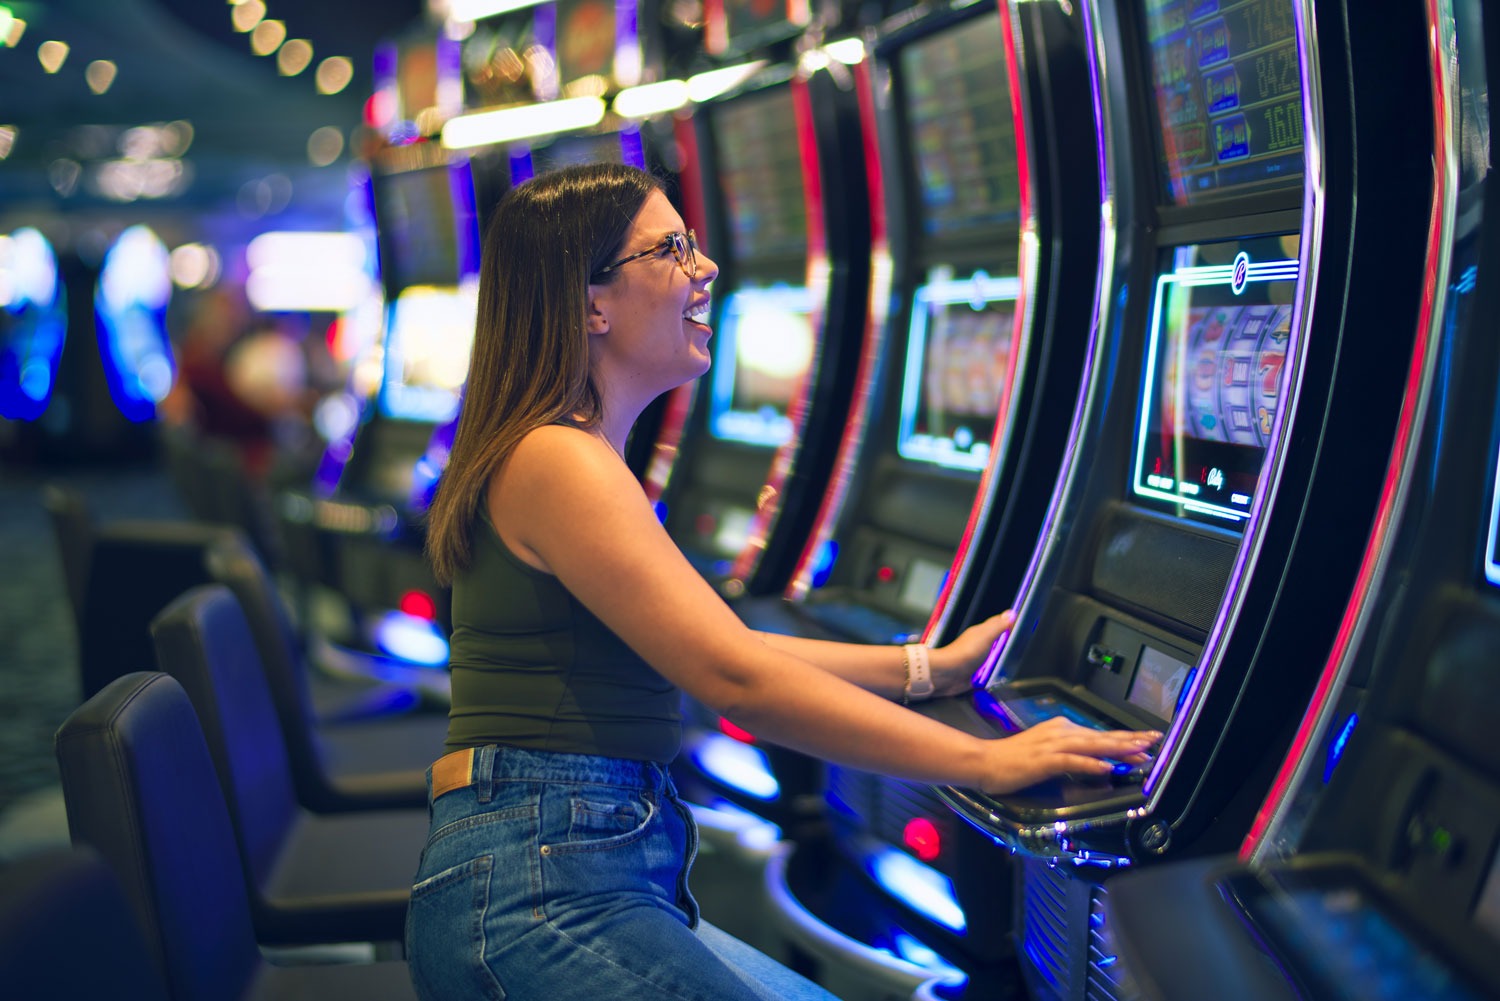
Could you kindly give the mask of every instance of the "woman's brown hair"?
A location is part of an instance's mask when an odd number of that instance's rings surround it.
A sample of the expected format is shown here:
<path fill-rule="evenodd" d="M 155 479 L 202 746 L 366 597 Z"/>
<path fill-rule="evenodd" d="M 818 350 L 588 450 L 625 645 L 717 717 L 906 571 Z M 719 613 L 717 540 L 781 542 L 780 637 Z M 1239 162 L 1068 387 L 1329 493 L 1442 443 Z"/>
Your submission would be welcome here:
<path fill-rule="evenodd" d="M 519 186 L 504 195 L 487 227 L 482 254 L 475 337 L 461 411 L 450 456 L 428 514 L 426 551 L 437 580 L 446 586 L 471 560 L 473 525 L 492 475 L 526 433 L 554 422 L 589 428 L 600 422 L 600 396 L 590 377 L 586 324 L 589 279 L 617 255 L 633 221 L 652 192 L 661 190 L 660 181 L 644 171 L 615 164 L 590 164 L 551 171 Z M 615 280 L 611 272 L 598 278 L 599 285 Z"/>

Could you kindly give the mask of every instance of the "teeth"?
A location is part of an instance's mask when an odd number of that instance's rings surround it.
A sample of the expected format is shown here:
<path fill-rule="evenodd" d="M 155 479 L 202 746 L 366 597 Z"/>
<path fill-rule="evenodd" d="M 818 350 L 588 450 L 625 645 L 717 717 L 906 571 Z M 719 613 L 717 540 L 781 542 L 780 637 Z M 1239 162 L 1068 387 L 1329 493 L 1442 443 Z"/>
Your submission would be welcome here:
<path fill-rule="evenodd" d="M 684 313 L 684 318 L 694 322 L 706 322 L 709 312 L 709 305 L 706 303 Z"/>

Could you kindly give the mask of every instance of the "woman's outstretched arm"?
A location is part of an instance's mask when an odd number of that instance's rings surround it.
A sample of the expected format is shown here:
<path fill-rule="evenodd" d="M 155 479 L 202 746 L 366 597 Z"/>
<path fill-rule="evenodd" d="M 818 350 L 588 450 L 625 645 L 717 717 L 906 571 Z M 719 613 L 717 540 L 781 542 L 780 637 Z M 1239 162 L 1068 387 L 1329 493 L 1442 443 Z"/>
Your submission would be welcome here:
<path fill-rule="evenodd" d="M 486 497 L 491 517 L 502 537 L 522 558 L 553 575 L 654 668 L 688 694 L 766 739 L 833 761 L 918 782 L 968 786 L 996 793 L 1011 791 L 1061 773 L 1107 775 L 1112 767 L 1100 758 L 1130 759 L 1148 747 L 1156 735 L 1119 731 L 1099 732 L 1057 719 L 1005 739 L 980 739 L 919 715 L 767 642 L 747 628 L 685 559 L 659 523 L 633 475 L 606 442 L 578 429 L 550 425 L 526 436 L 494 478 Z"/>

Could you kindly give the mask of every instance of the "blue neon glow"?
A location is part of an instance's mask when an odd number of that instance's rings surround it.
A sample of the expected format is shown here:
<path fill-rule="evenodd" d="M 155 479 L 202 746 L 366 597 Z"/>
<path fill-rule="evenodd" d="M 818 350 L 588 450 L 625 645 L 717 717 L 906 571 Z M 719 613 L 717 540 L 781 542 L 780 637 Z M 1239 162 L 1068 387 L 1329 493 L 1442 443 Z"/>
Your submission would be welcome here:
<path fill-rule="evenodd" d="M 390 611 L 381 617 L 374 631 L 375 642 L 380 651 L 390 656 L 416 664 L 435 667 L 446 664 L 449 656 L 449 644 L 436 625 L 429 621 L 397 611 Z"/>
<path fill-rule="evenodd" d="M 967 926 L 966 916 L 957 899 L 951 880 L 935 869 L 894 848 L 886 847 L 872 854 L 867 860 L 868 872 L 882 888 L 920 914 L 957 933 L 963 933 Z"/>
<path fill-rule="evenodd" d="M 66 304 L 60 293 L 56 259 L 49 242 L 35 229 L 28 227 L 17 230 L 0 243 L 0 330 L 0 418 L 32 421 L 44 413 L 54 390 L 67 329 Z"/>
<path fill-rule="evenodd" d="M 141 224 L 126 228 L 105 256 L 94 295 L 99 347 L 108 389 L 118 409 L 128 420 L 138 423 L 154 418 L 157 404 L 166 397 L 175 380 L 176 368 L 165 322 L 166 309 L 171 296 L 170 264 L 166 247 L 151 229 Z"/>
<path fill-rule="evenodd" d="M 701 771 L 725 785 L 758 799 L 769 802 L 778 798 L 780 790 L 779 783 L 770 767 L 769 760 L 762 750 L 721 734 L 708 734 L 691 750 L 691 758 Z"/>
<path fill-rule="evenodd" d="M 1489 540 L 1484 561 L 1485 576 L 1489 583 L 1500 587 L 1500 459 L 1497 459 L 1492 488 L 1492 506 L 1489 530 Z"/>
<path fill-rule="evenodd" d="M 518 186 L 532 179 L 535 175 L 535 166 L 529 147 L 522 147 L 511 152 L 509 158 L 510 180 L 513 187 Z"/>
<path fill-rule="evenodd" d="M 839 551 L 838 543 L 834 540 L 829 539 L 822 542 L 816 552 L 811 570 L 811 587 L 815 589 L 823 586 L 829 578 L 838 557 Z"/>
<path fill-rule="evenodd" d="M 1351 714 L 1344 723 L 1329 747 L 1323 775 L 1323 780 L 1325 784 L 1330 780 L 1346 749 L 1349 741 L 1359 721 L 1357 714 Z"/>

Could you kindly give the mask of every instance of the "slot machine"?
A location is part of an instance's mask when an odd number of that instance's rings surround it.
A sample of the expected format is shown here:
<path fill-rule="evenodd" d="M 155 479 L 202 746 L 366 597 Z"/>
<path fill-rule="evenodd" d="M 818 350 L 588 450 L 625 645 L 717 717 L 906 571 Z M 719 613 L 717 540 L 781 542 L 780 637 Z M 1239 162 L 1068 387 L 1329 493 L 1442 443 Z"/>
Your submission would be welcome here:
<path fill-rule="evenodd" d="M 59 274 L 57 259 L 50 242 L 37 229 L 25 226 L 0 239 L 0 282 L 5 286 L 4 301 L 0 309 L 0 417 L 11 421 L 35 421 L 44 414 L 55 390 L 67 329 L 66 301 Z"/>
<path fill-rule="evenodd" d="M 737 613 L 753 629 L 822 639 L 889 642 L 917 634 L 931 613 L 987 464 L 997 413 L 1015 370 L 1020 196 L 1016 168 L 1016 145 L 998 10 L 980 4 L 945 6 L 895 18 L 888 34 L 874 37 L 856 71 L 854 95 L 871 143 L 867 213 L 873 224 L 861 248 L 869 262 L 868 307 L 856 354 L 842 363 L 853 382 L 851 405 L 824 444 L 827 479 L 818 499 L 802 509 L 806 528 L 795 540 L 790 574 L 780 592 L 758 592 L 751 567 L 768 543 L 753 507 L 734 512 L 750 531 L 727 540 L 722 553 L 739 552 L 727 580 Z M 794 841 L 825 823 L 823 764 L 764 741 L 697 710 L 686 733 L 687 756 L 734 798 L 762 815 L 776 808 Z"/>
<path fill-rule="evenodd" d="M 892 187 L 923 192 L 922 199 L 893 200 L 892 250 L 902 247 L 954 248 L 965 235 L 973 254 L 989 239 L 1015 241 L 1014 370 L 990 379 L 997 417 L 984 469 L 976 474 L 967 518 L 938 526 L 958 540 L 941 572 L 904 557 L 869 582 L 878 588 L 905 574 L 929 642 L 960 625 L 957 573 L 971 553 L 989 583 L 1021 580 L 1062 461 L 1089 338 L 1100 238 L 1096 144 L 1092 118 L 1067 111 L 1090 103 L 1081 16 L 1050 4 L 928 10 L 891 21 L 873 44 L 879 104 Z M 1016 986 L 1010 935 L 1013 866 L 989 839 L 958 818 L 929 788 L 830 764 L 821 793 L 827 841 L 802 843 L 772 884 L 795 952 L 822 952 L 816 964 L 838 990 L 900 993 L 916 977 L 964 980 L 976 996 L 1002 996 Z M 957 452 L 956 438 L 939 433 L 946 413 L 964 408 L 933 401 L 961 397 L 954 383 L 974 365 L 973 357 L 948 357 L 942 381 L 929 358 L 953 354 L 923 349 L 930 330 L 948 328 L 939 338 L 963 344 L 964 328 L 993 324 L 995 307 L 959 284 L 919 270 L 908 280 L 916 306 L 888 328 L 911 331 L 905 357 L 890 347 L 898 406 L 888 405 L 886 437 L 866 446 L 885 465 L 885 489 L 907 476 L 908 531 L 933 531 L 938 512 L 919 511 L 924 465 Z M 934 125 L 933 94 L 952 94 L 952 66 L 967 74 L 1000 73 L 1007 85 L 984 116 L 988 130 L 1012 129 L 1019 223 L 1007 236 L 953 200 L 983 149 L 964 122 L 953 137 Z M 891 958 L 886 970 L 848 959 L 872 951 Z M 842 939 L 844 953 L 817 945 L 832 935 Z M 910 554 L 915 547 L 887 535 L 893 550 Z M 850 538 L 879 537 L 868 523 Z M 933 203 L 947 208 L 939 221 L 928 218 Z M 817 597 L 808 595 L 806 613 L 813 619 Z"/>
<path fill-rule="evenodd" d="M 722 271 L 714 284 L 712 368 L 697 389 L 658 503 L 665 526 L 695 567 L 732 598 L 788 572 L 799 530 L 826 481 L 831 449 L 845 418 L 854 383 L 853 356 L 865 330 L 869 230 L 864 155 L 856 95 L 847 75 L 774 63 L 732 92 L 697 106 L 692 114 L 693 185 L 702 192 L 704 225 L 713 238 L 709 248 Z M 735 566 L 754 538 L 754 557 Z"/>
<path fill-rule="evenodd" d="M 1017 378 L 1036 358 L 1025 332 L 1017 333 L 1018 304 L 1029 276 L 1020 274 L 1021 192 L 1012 87 L 1005 62 L 1006 34 L 994 5 L 944 5 L 893 18 L 874 38 L 866 65 L 870 127 L 877 136 L 885 229 L 873 252 L 875 329 L 863 344 L 859 390 L 838 448 L 834 471 L 783 593 L 740 603 L 741 616 L 758 629 L 885 644 L 919 636 L 932 614 L 967 525 L 981 479 L 1010 423 L 997 420 L 1013 399 Z"/>
<path fill-rule="evenodd" d="M 826 480 L 856 380 L 858 347 L 868 333 L 870 220 L 858 95 L 848 66 L 833 70 L 773 65 L 738 89 L 694 109 L 691 136 L 697 166 L 684 187 L 700 189 L 712 255 L 722 270 L 713 285 L 713 363 L 697 388 L 658 507 L 667 528 L 692 563 L 732 599 L 788 571 Z M 685 737 L 679 772 L 685 793 L 703 806 L 729 801 L 792 833 L 815 817 L 819 764 L 803 756 L 754 744 L 752 737 L 690 699 L 684 706 Z"/>
<path fill-rule="evenodd" d="M 943 801 L 1018 859 L 1015 930 L 1021 973 L 1034 998 L 1072 998 L 1122 990 L 1109 954 L 1099 948 L 1108 880 L 1116 871 L 1235 844 L 1243 835 L 1316 680 L 1302 662 L 1333 641 L 1342 602 L 1354 580 L 1400 414 L 1403 372 L 1420 310 L 1431 153 L 1424 142 L 1391 143 L 1395 121 L 1407 136 L 1429 134 L 1430 109 L 1407 98 L 1428 86 L 1420 11 L 1387 11 L 1379 28 L 1345 16 L 1338 5 L 1279 0 L 1208 3 L 1085 3 L 1103 173 L 1105 240 L 1092 344 L 1062 472 L 1017 600 L 1017 626 L 996 645 L 971 695 L 922 703 L 917 710 L 982 737 L 1001 739 L 1055 715 L 1100 728 L 1159 729 L 1166 735 L 1145 767 L 1120 763 L 1108 779 L 1065 777 L 1003 795 L 945 786 Z"/>
<path fill-rule="evenodd" d="M 1476 1 L 1411 4 L 1426 13 L 1431 40 L 1435 184 L 1427 249 L 1428 307 L 1420 317 L 1406 385 L 1405 409 L 1358 576 L 1331 647 L 1307 651 L 1308 669 L 1323 668 L 1292 745 L 1237 855 L 1210 856 L 1122 875 L 1104 903 L 1112 956 L 1144 997 L 1248 999 L 1335 998 L 1470 1000 L 1500 995 L 1494 952 L 1500 937 L 1500 764 L 1490 732 L 1498 689 L 1489 663 L 1500 633 L 1500 437 L 1500 353 L 1487 327 L 1496 305 L 1496 242 L 1500 229 L 1491 189 L 1488 66 L 1494 66 L 1496 25 Z"/>

